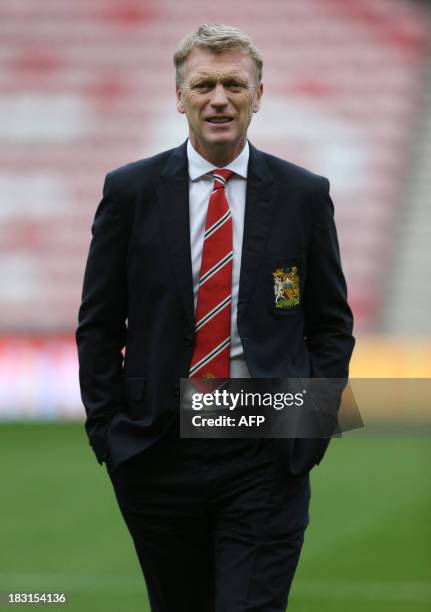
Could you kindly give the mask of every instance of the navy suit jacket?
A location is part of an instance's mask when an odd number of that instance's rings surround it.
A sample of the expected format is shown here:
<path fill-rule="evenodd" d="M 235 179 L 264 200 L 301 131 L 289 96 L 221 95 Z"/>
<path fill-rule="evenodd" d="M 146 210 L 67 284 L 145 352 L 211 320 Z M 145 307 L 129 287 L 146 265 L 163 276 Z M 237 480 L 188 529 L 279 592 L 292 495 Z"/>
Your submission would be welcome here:
<path fill-rule="evenodd" d="M 112 467 L 150 446 L 163 435 L 178 413 L 180 378 L 188 376 L 194 340 L 194 312 L 188 201 L 188 167 L 185 141 L 181 146 L 149 158 L 125 165 L 107 174 L 102 199 L 96 211 L 84 281 L 77 333 L 82 398 L 87 414 L 86 431 L 98 461 Z M 291 163 L 260 151 L 250 144 L 237 323 L 247 365 L 253 378 L 309 377 L 347 378 L 349 361 L 354 344 L 352 333 L 352 313 L 347 303 L 346 286 L 341 266 L 328 180 Z M 302 474 L 321 460 L 329 440 L 303 440 L 283 440 L 288 471 Z M 300 283 L 301 302 L 292 308 L 280 309 L 275 306 L 273 271 L 284 266 L 296 266 Z"/>

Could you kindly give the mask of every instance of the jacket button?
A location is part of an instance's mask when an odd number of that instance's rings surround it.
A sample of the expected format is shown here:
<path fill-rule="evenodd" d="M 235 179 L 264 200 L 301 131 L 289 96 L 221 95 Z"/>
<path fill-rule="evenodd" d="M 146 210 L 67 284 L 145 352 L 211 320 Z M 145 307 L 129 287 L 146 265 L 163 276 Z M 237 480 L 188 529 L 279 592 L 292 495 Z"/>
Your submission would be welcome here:
<path fill-rule="evenodd" d="M 184 341 L 186 346 L 190 347 L 191 346 L 193 345 L 193 338 L 188 336 L 189 337 L 185 337 Z"/>
<path fill-rule="evenodd" d="M 176 398 L 179 398 L 180 396 L 180 389 L 179 385 L 175 385 L 173 389 L 173 393 Z"/>

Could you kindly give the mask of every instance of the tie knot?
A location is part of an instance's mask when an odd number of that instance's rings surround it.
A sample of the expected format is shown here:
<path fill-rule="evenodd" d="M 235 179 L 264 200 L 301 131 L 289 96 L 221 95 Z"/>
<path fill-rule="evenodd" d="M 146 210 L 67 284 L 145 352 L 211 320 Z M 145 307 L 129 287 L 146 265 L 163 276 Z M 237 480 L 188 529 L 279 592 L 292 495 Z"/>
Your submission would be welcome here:
<path fill-rule="evenodd" d="M 218 169 L 210 172 L 210 174 L 214 180 L 214 189 L 221 189 L 225 187 L 227 183 L 232 177 L 235 173 L 233 171 L 225 169 Z"/>

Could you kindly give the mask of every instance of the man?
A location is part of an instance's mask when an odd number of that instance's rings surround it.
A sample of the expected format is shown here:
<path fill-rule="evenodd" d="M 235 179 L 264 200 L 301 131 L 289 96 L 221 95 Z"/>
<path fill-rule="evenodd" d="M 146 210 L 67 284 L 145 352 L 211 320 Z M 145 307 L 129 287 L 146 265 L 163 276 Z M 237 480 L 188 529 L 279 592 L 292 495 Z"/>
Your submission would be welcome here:
<path fill-rule="evenodd" d="M 131 534 L 147 585 L 152 610 L 159 612 L 284 611 L 308 521 L 309 471 L 322 458 L 329 439 L 274 440 L 268 439 L 180 439 L 178 424 L 180 379 L 190 377 L 276 378 L 295 377 L 346 378 L 353 345 L 351 312 L 348 306 L 327 179 L 256 149 L 247 140 L 247 129 L 253 113 L 258 111 L 262 100 L 262 58 L 249 37 L 236 28 L 211 23 L 186 36 L 175 53 L 177 110 L 187 116 L 190 138 L 179 147 L 117 169 L 106 176 L 103 198 L 96 212 L 77 331 L 82 396 L 87 413 L 86 429 L 99 463 L 105 462 L 124 518 Z M 280 294 L 280 283 L 291 290 Z"/>

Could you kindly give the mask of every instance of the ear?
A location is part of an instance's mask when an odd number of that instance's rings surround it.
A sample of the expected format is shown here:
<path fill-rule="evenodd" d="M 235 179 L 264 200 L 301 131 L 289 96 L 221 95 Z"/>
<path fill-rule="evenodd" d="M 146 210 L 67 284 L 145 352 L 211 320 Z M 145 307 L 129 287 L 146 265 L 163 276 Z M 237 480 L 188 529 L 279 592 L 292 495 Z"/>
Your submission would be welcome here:
<path fill-rule="evenodd" d="M 256 99 L 253 106 L 253 112 L 256 113 L 259 111 L 261 103 L 261 98 L 263 94 L 263 83 L 260 83 L 257 92 Z"/>
<path fill-rule="evenodd" d="M 185 109 L 183 102 L 181 89 L 179 85 L 176 85 L 176 105 L 178 112 L 182 113 L 183 114 L 186 112 Z"/>

